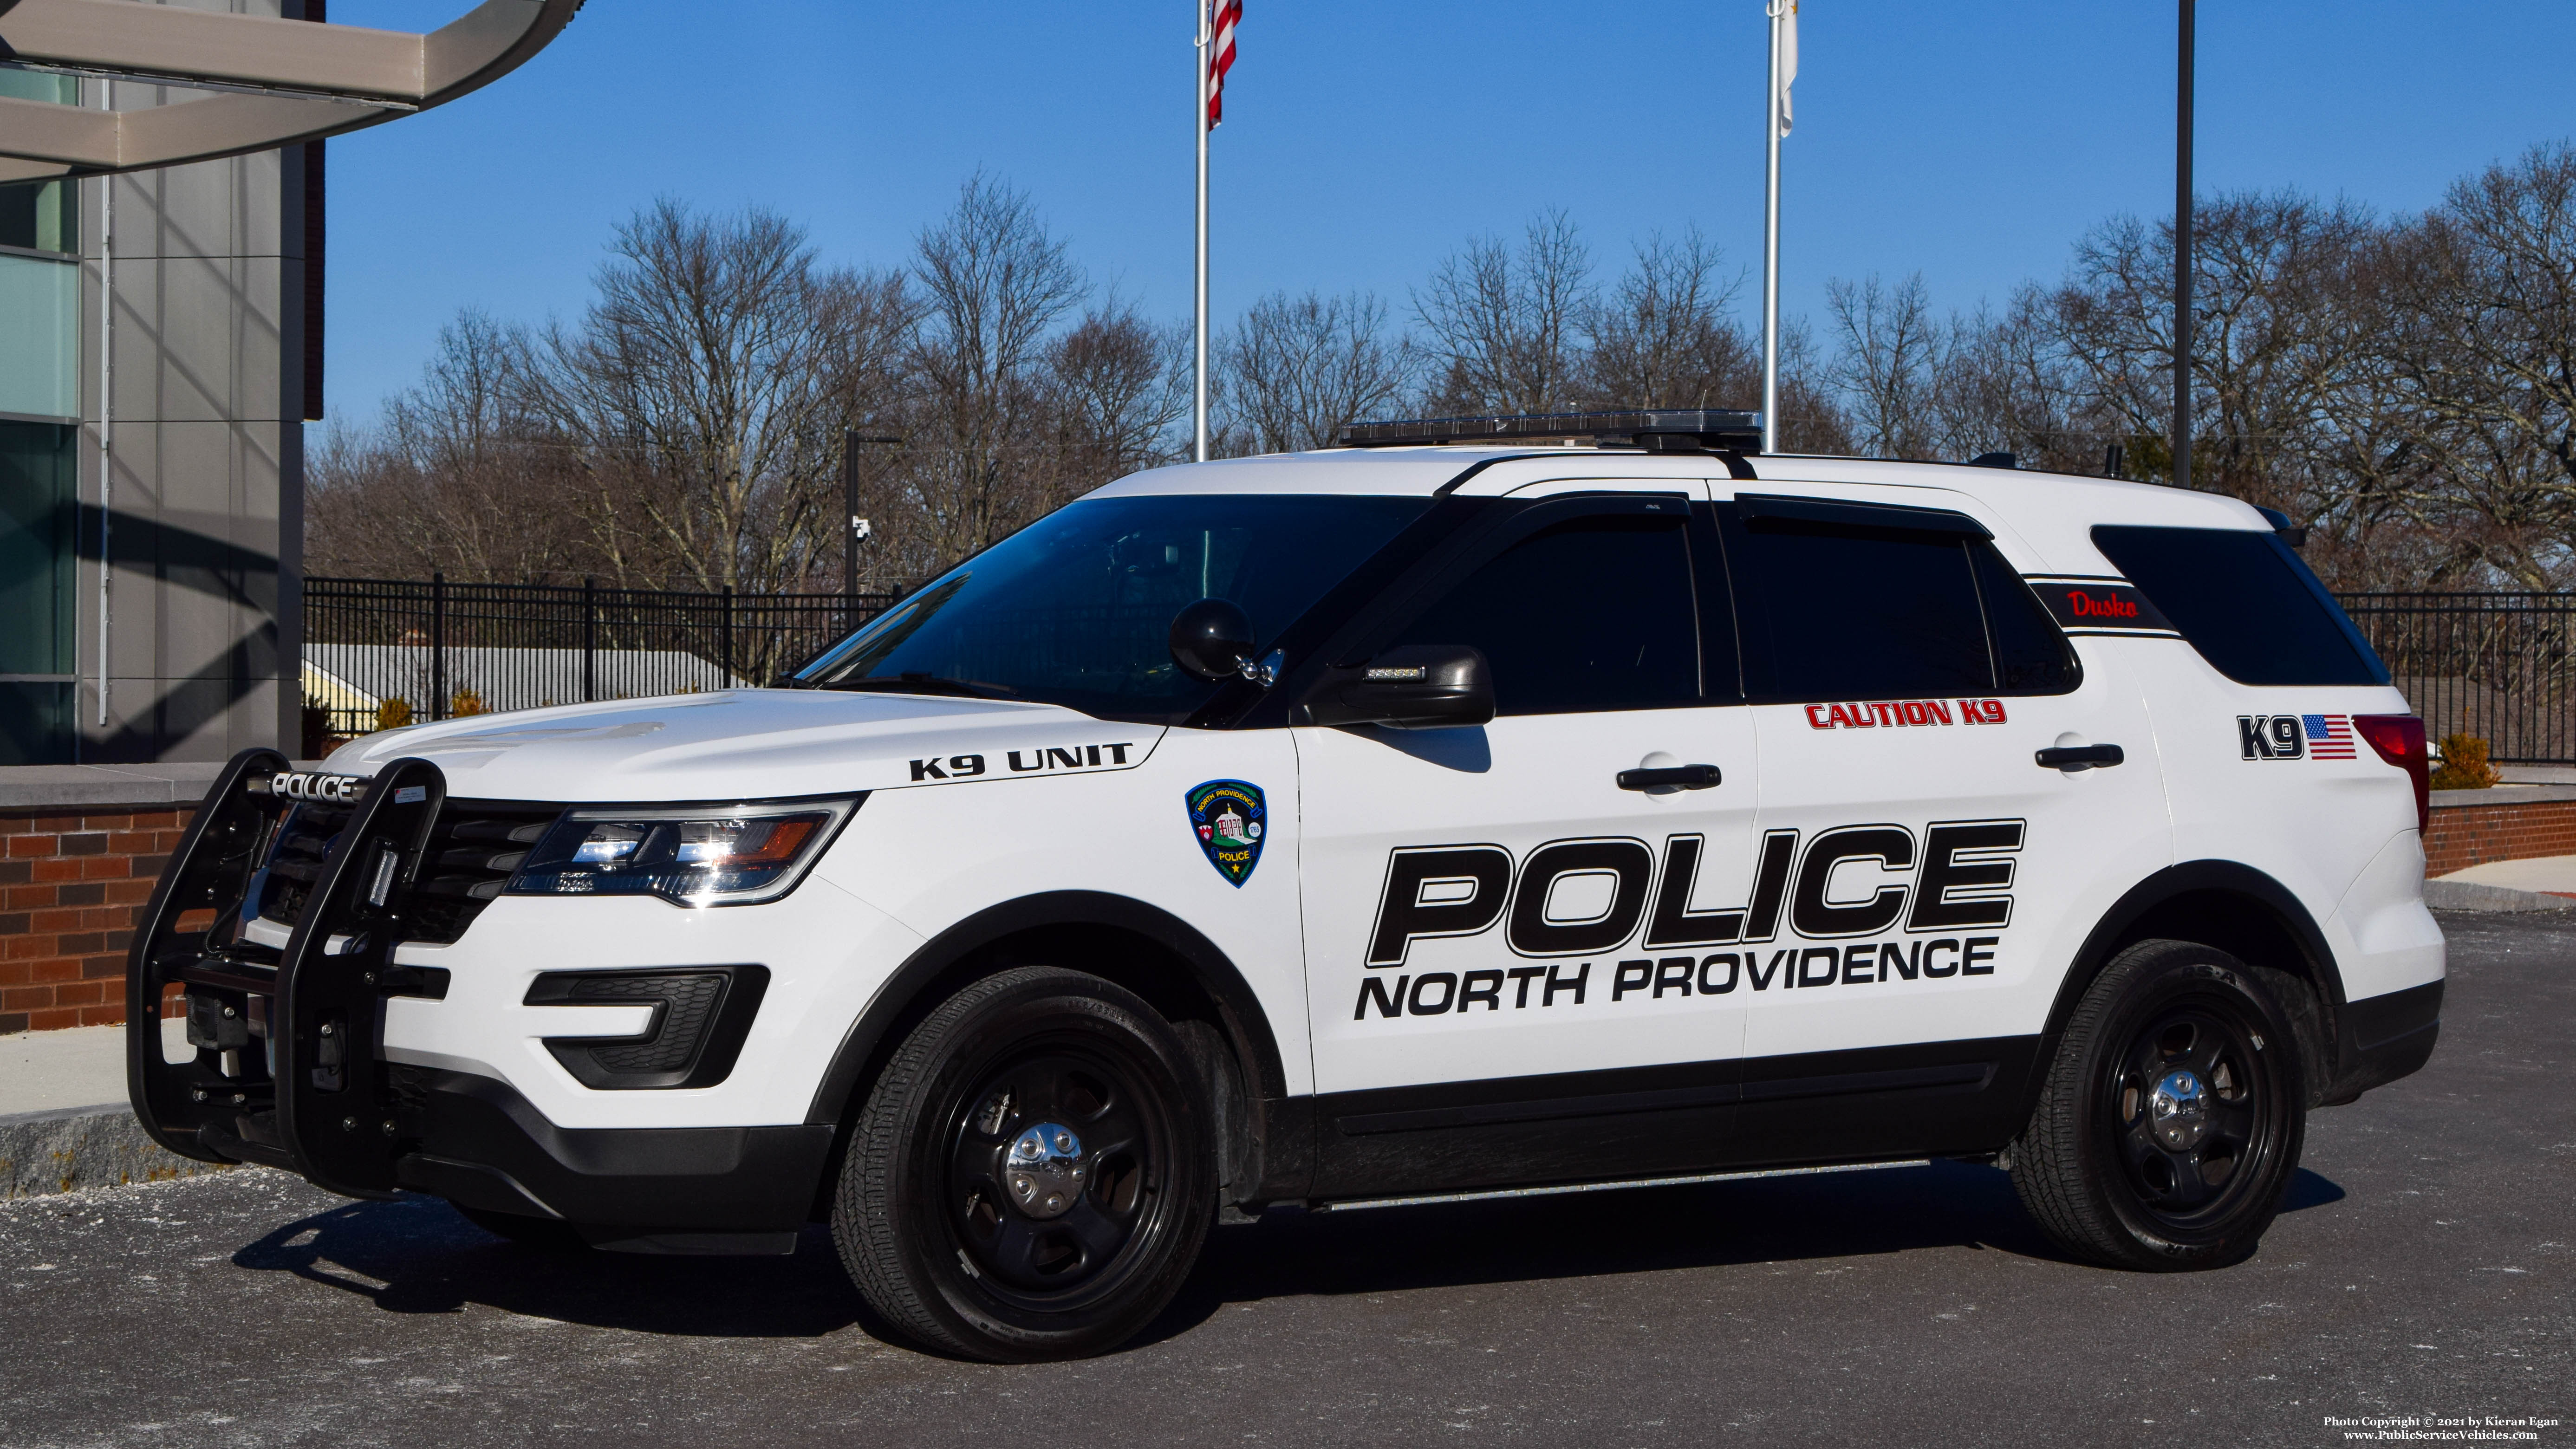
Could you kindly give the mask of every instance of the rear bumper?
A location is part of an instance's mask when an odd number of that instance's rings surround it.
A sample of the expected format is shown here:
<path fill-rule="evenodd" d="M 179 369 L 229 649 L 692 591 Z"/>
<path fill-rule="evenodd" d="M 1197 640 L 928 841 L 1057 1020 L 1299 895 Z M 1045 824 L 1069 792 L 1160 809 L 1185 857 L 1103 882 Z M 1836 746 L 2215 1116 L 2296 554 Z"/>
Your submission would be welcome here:
<path fill-rule="evenodd" d="M 414 1118 L 417 1147 L 395 1159 L 398 1185 L 488 1211 L 561 1219 L 581 1226 L 596 1245 L 642 1251 L 782 1251 L 791 1245 L 750 1239 L 795 1234 L 807 1221 L 835 1135 L 831 1124 L 728 1127 L 568 1129 L 552 1124 L 514 1088 L 493 1078 L 423 1067 L 393 1066 L 389 1072 L 395 1091 Z"/>
<path fill-rule="evenodd" d="M 2429 1058 L 2437 1040 L 2444 981 L 2436 981 L 2347 1003 L 2337 1013 L 2335 1076 L 2322 1097 L 2325 1105 L 2347 1104 L 2371 1088 L 2389 1083 L 2419 1070 Z"/>

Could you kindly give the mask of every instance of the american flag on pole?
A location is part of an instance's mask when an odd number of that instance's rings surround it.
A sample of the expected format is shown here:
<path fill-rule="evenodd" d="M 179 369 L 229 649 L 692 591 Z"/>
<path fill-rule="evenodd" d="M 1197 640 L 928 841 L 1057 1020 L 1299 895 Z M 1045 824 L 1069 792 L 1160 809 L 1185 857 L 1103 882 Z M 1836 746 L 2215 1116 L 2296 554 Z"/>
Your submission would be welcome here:
<path fill-rule="evenodd" d="M 2356 758 L 2356 743 L 2346 715 L 2309 714 L 2302 717 L 2310 758 L 2320 760 Z"/>
<path fill-rule="evenodd" d="M 1210 66 L 1207 125 L 1211 130 L 1222 122 L 1222 92 L 1225 76 L 1235 59 L 1235 31 L 1242 15 L 1242 0 L 1209 0 L 1213 6 L 1212 41 L 1210 48 Z"/>

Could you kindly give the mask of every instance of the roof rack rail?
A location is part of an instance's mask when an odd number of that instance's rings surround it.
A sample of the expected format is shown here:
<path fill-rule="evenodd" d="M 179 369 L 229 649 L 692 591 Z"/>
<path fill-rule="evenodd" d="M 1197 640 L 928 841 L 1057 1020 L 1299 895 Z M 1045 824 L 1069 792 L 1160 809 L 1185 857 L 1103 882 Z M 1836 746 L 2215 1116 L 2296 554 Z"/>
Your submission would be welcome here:
<path fill-rule="evenodd" d="M 1366 448 L 1404 445 L 1560 441 L 1615 447 L 1635 446 L 1651 451 L 1715 451 L 1754 453 L 1761 450 L 1761 414 L 1750 411 L 1699 409 L 1633 409 L 1608 411 L 1407 420 L 1358 423 L 1344 427 L 1336 442 L 1341 446 Z"/>

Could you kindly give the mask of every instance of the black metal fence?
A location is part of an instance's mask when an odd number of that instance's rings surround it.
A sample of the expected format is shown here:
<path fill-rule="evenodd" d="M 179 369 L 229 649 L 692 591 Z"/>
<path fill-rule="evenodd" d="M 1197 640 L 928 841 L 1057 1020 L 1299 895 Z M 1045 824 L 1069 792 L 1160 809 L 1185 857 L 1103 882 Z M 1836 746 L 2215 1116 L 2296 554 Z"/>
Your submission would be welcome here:
<path fill-rule="evenodd" d="M 888 607 L 896 593 L 755 595 L 571 586 L 456 583 L 438 576 L 427 582 L 313 577 L 304 581 L 305 691 L 309 703 L 327 712 L 326 733 L 346 736 L 393 724 L 471 713 L 765 684 Z"/>
<path fill-rule="evenodd" d="M 2434 739 L 2462 732 L 2488 740 L 2493 761 L 2521 763 L 2576 763 L 2576 594 L 2506 593 L 2359 593 L 2338 596 L 2342 605 L 2371 642 Z"/>
<path fill-rule="evenodd" d="M 430 582 L 310 577 L 304 586 L 306 695 L 328 712 L 327 733 L 351 736 L 390 723 L 455 714 L 765 684 L 893 604 L 898 593 L 751 595 L 570 586 L 451 583 L 435 576 Z M 2462 732 L 2487 739 L 2498 762 L 2576 764 L 2576 593 L 2354 593 L 2339 600 L 2379 653 L 2433 737 Z"/>

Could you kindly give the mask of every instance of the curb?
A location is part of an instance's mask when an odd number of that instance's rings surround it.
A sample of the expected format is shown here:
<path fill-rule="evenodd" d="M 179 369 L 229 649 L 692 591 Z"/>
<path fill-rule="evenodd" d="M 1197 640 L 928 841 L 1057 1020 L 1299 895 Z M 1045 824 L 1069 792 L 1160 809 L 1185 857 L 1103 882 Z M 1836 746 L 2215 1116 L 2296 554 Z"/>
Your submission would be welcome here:
<path fill-rule="evenodd" d="M 0 1200 L 42 1196 L 90 1188 L 175 1179 L 217 1170 L 216 1166 L 173 1155 L 151 1140 L 126 1104 L 118 1103 L 0 1116 Z"/>
<path fill-rule="evenodd" d="M 2555 911 L 2576 908 L 2576 898 L 2472 882 L 2432 879 L 2424 883 L 2423 900 L 2432 909 L 2495 912 Z"/>

